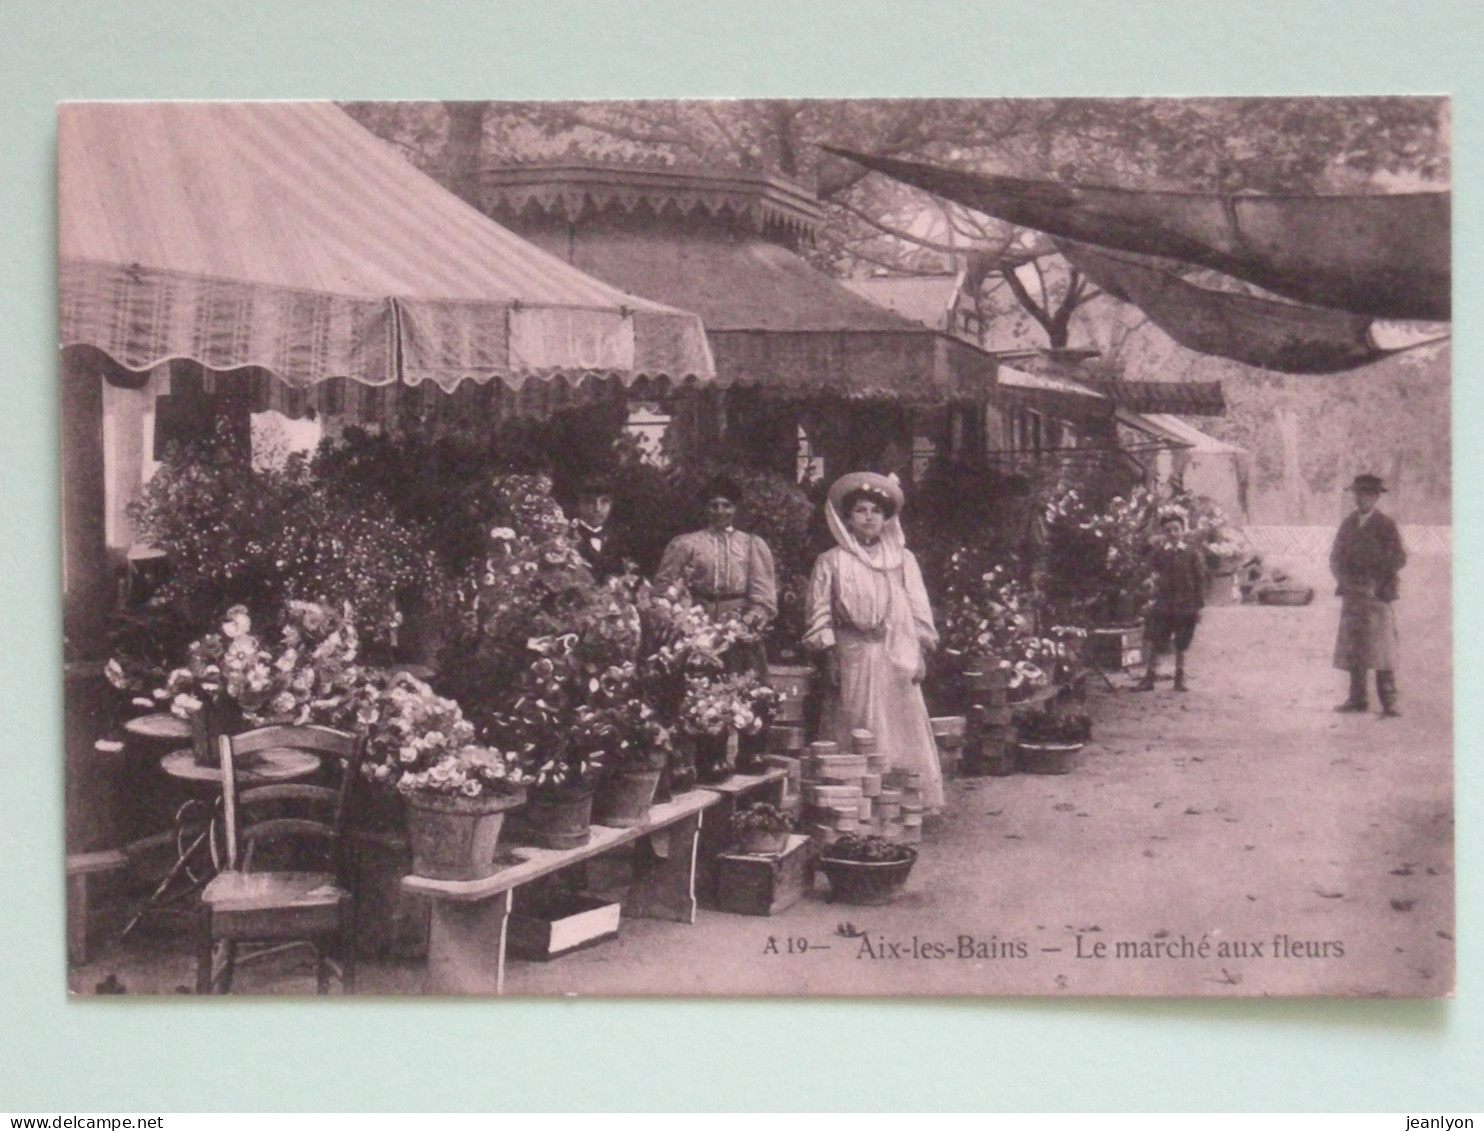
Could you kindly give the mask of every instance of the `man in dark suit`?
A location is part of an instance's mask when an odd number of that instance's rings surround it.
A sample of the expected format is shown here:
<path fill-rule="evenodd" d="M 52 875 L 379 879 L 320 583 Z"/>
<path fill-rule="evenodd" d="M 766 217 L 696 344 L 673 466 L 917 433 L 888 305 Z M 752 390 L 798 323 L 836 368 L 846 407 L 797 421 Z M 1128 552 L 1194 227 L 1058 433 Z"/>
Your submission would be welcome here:
<path fill-rule="evenodd" d="M 1395 678 L 1397 636 L 1392 605 L 1399 593 L 1398 573 L 1408 560 L 1395 522 L 1376 508 L 1385 485 L 1378 476 L 1363 474 L 1355 477 L 1350 489 L 1355 495 L 1356 510 L 1344 519 L 1337 532 L 1330 557 L 1330 568 L 1336 579 L 1342 606 L 1333 665 L 1350 674 L 1350 690 L 1347 699 L 1335 709 L 1340 712 L 1363 712 L 1368 709 L 1367 672 L 1374 669 L 1382 719 L 1399 716 Z"/>
<path fill-rule="evenodd" d="M 619 535 L 612 520 L 613 501 L 611 487 L 605 479 L 588 477 L 577 486 L 575 498 L 575 516 L 572 521 L 572 532 L 579 553 L 599 583 L 625 571 L 626 563 Z"/>

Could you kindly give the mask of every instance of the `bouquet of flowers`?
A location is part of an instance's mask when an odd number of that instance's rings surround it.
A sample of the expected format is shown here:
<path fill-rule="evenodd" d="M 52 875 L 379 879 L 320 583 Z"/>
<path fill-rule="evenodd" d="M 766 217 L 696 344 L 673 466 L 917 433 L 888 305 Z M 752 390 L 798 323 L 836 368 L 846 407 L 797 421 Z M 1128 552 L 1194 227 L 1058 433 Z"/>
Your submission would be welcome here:
<path fill-rule="evenodd" d="M 1053 714 L 1042 711 L 1020 711 L 1013 716 L 1013 725 L 1018 742 L 1033 744 L 1063 744 L 1068 745 L 1087 742 L 1091 734 L 1091 718 L 1083 713 Z"/>
<path fill-rule="evenodd" d="M 427 684 L 404 672 L 361 684 L 355 702 L 355 723 L 366 734 L 366 753 L 361 772 L 372 784 L 394 788 L 402 794 L 429 793 L 477 797 L 487 794 L 514 792 L 528 781 L 517 756 L 476 742 L 475 731 L 455 701 L 436 695 Z"/>
<path fill-rule="evenodd" d="M 761 732 L 774 715 L 783 697 L 779 691 L 759 681 L 755 673 L 747 672 L 717 677 L 694 677 L 690 679 L 680 715 L 681 726 L 689 733 L 696 735 L 718 736 L 734 731 L 740 735 L 755 735 Z"/>
<path fill-rule="evenodd" d="M 223 614 L 218 631 L 201 636 L 188 646 L 185 664 L 168 672 L 148 700 L 135 700 L 162 707 L 187 720 L 206 709 L 214 713 L 222 726 L 317 723 L 331 725 L 344 721 L 348 702 L 363 676 L 357 660 L 358 641 L 353 612 L 348 604 L 338 610 L 324 603 L 290 600 L 284 606 L 277 647 L 271 649 L 255 630 L 246 606 L 233 606 Z M 119 688 L 139 683 L 141 676 L 115 657 L 105 666 L 105 674 Z"/>

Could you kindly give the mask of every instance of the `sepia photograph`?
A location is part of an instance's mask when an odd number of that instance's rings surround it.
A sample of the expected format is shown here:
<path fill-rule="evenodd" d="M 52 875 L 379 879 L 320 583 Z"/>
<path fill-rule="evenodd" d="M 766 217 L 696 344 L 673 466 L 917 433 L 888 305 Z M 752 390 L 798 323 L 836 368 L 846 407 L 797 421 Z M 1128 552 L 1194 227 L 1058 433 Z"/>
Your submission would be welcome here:
<path fill-rule="evenodd" d="M 56 108 L 67 988 L 71 995 L 769 997 L 1452 997 L 1454 986 L 1450 103 L 1445 97 L 1336 97 L 297 102 L 64 102 Z"/>

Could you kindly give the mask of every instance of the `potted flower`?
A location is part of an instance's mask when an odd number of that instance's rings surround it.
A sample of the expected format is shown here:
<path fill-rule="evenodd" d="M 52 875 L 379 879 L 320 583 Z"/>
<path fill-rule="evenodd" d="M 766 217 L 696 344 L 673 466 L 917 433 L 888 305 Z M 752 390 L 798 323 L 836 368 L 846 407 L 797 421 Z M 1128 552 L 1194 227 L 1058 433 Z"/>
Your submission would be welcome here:
<path fill-rule="evenodd" d="M 757 855 L 779 855 L 787 848 L 789 838 L 794 828 L 794 820 L 791 815 L 768 803 L 756 803 L 732 813 L 729 824 L 731 833 L 742 853 Z"/>
<path fill-rule="evenodd" d="M 746 739 L 750 757 L 761 758 L 761 741 L 765 728 L 782 699 L 781 693 L 758 680 L 753 672 L 732 675 L 692 677 L 680 713 L 680 725 L 695 743 L 697 772 L 702 781 L 721 782 L 730 776 L 734 767 L 730 753 L 731 737 L 736 734 L 740 748 Z"/>
<path fill-rule="evenodd" d="M 917 858 L 916 850 L 907 845 L 895 844 L 879 836 L 848 834 L 823 848 L 820 863 L 830 883 L 830 900 L 855 904 L 876 905 L 890 903 L 902 889 Z"/>
<path fill-rule="evenodd" d="M 367 682 L 360 688 L 355 717 L 367 740 L 361 773 L 374 785 L 393 789 L 406 800 L 414 872 L 434 879 L 465 880 L 482 878 L 496 871 L 495 852 L 505 813 L 524 802 L 526 777 L 516 756 L 476 742 L 475 732 L 455 701 L 438 696 L 427 684 L 404 672 Z"/>
<path fill-rule="evenodd" d="M 1023 772 L 1035 774 L 1062 774 L 1071 771 L 1075 754 L 1083 748 L 1091 735 L 1091 719 L 1083 713 L 1060 714 L 1038 711 L 1026 711 L 1016 713 L 1013 723 L 1016 738 L 1018 768 Z"/>
<path fill-rule="evenodd" d="M 573 740 L 579 747 L 602 752 L 606 766 L 594 800 L 594 813 L 600 823 L 613 827 L 633 827 L 644 823 L 656 793 L 659 781 L 672 756 L 671 731 L 659 723 L 653 707 L 633 694 L 632 664 L 611 669 L 599 683 L 609 683 L 609 702 L 598 705 L 585 705 L 577 710 Z"/>

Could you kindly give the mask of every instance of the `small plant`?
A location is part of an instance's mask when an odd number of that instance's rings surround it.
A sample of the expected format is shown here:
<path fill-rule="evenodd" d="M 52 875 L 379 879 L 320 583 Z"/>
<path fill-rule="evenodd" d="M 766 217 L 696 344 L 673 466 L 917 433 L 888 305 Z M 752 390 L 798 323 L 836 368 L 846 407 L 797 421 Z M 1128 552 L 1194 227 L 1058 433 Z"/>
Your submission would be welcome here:
<path fill-rule="evenodd" d="M 730 819 L 731 832 L 738 837 L 750 832 L 792 832 L 795 822 L 791 815 L 768 803 L 756 803 L 734 813 Z"/>
<path fill-rule="evenodd" d="M 1084 713 L 1053 714 L 1037 711 L 1016 712 L 1013 723 L 1017 740 L 1029 744 L 1070 744 L 1087 742 L 1091 734 L 1091 719 Z"/>
<path fill-rule="evenodd" d="M 846 834 L 824 848 L 822 855 L 824 859 L 860 863 L 900 863 L 915 858 L 916 852 L 908 846 L 893 843 L 879 836 L 869 835 Z"/>

